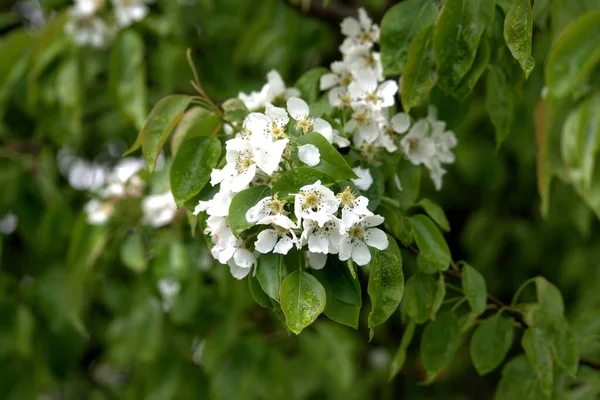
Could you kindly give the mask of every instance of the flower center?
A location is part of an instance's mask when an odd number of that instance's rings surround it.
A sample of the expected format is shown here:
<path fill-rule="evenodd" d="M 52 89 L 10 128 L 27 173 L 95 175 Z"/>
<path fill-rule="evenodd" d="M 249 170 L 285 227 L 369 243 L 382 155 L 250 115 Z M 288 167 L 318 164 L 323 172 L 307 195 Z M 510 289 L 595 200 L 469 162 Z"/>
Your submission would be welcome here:
<path fill-rule="evenodd" d="M 309 117 L 305 117 L 304 119 L 298 120 L 295 126 L 296 129 L 302 131 L 302 134 L 305 135 L 311 131 L 314 125 L 314 121 L 310 118 Z"/>
<path fill-rule="evenodd" d="M 352 208 L 354 206 L 355 196 L 350 189 L 347 185 L 343 192 L 339 193 L 337 196 L 340 201 L 341 206 L 344 207 Z"/>
<path fill-rule="evenodd" d="M 311 193 L 303 193 L 303 209 L 306 210 L 308 209 L 313 210 L 317 208 L 319 206 L 320 202 L 320 197 L 317 193 L 313 192 L 309 192 Z"/>
<path fill-rule="evenodd" d="M 357 111 L 353 113 L 352 117 L 356 122 L 358 126 L 362 126 L 368 124 L 369 120 L 369 118 L 368 114 L 364 111 Z"/>
<path fill-rule="evenodd" d="M 340 75 L 340 85 L 344 87 L 348 87 L 353 80 L 353 78 L 352 74 L 348 72 L 345 72 Z"/>
<path fill-rule="evenodd" d="M 366 101 L 371 103 L 375 103 L 375 104 L 381 101 L 381 99 L 378 95 L 376 91 L 375 91 L 368 93 L 366 97 L 365 98 Z"/>
<path fill-rule="evenodd" d="M 348 232 L 348 235 L 353 239 L 360 239 L 364 238 L 365 230 L 360 224 L 356 224 L 352 226 Z"/>
<path fill-rule="evenodd" d="M 271 132 L 271 134 L 274 139 L 278 139 L 284 136 L 284 131 L 277 125 L 275 124 L 274 123 Z"/>
<path fill-rule="evenodd" d="M 285 201 L 274 198 L 269 205 L 270 211 L 274 214 L 279 214 L 283 213 L 286 202 Z"/>
<path fill-rule="evenodd" d="M 414 153 L 418 151 L 420 142 L 417 138 L 408 138 L 407 140 L 409 153 Z"/>
<path fill-rule="evenodd" d="M 249 154 L 245 152 L 246 153 L 241 153 L 237 156 L 235 164 L 237 170 L 242 172 L 247 170 L 253 163 L 252 158 Z"/>
<path fill-rule="evenodd" d="M 361 147 L 361 154 L 369 163 L 373 163 L 377 158 L 378 150 L 373 144 L 363 143 Z"/>
<path fill-rule="evenodd" d="M 370 54 L 365 57 L 365 63 L 371 68 L 375 68 L 377 65 L 377 61 L 373 55 L 374 54 Z"/>
<path fill-rule="evenodd" d="M 369 43 L 373 41 L 372 37 L 370 32 L 364 31 L 365 32 L 361 32 L 359 39 L 361 43 Z"/>

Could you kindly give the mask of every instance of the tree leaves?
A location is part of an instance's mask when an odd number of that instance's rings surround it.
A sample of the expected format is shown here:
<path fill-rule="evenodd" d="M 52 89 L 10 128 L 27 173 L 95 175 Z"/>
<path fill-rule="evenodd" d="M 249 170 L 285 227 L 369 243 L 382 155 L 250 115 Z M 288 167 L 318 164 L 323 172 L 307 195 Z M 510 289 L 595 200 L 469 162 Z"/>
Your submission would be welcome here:
<path fill-rule="evenodd" d="M 313 184 L 319 180 L 323 183 L 332 183 L 331 177 L 315 169 L 307 167 L 299 167 L 287 171 L 280 175 L 273 185 L 272 190 L 273 193 L 277 193 L 279 197 L 283 197 L 297 193 L 302 186 Z"/>
<path fill-rule="evenodd" d="M 422 207 L 429 217 L 443 230 L 447 232 L 450 231 L 450 226 L 442 207 L 427 198 L 422 198 L 417 204 Z"/>
<path fill-rule="evenodd" d="M 373 257 L 371 263 L 371 270 L 369 278 L 368 291 L 371 300 L 372 308 L 368 318 L 368 322 L 372 338 L 374 328 L 383 323 L 395 312 L 402 299 L 404 288 L 404 279 L 402 267 L 402 259 L 400 251 L 394 239 L 388 235 L 388 240 L 389 244 L 387 249 L 380 251 L 374 251 Z"/>
<path fill-rule="evenodd" d="M 499 400 L 529 399 L 533 400 L 548 399 L 542 392 L 540 388 L 540 384 L 526 358 L 522 354 L 509 361 L 504 367 L 502 371 L 502 378 L 498 386 L 494 399 Z"/>
<path fill-rule="evenodd" d="M 442 271 L 447 269 L 451 261 L 450 251 L 444 238 L 439 230 L 429 217 L 422 215 L 415 215 L 410 218 L 413 224 L 416 243 L 419 248 L 419 253 L 417 260 L 419 266 L 423 272 L 429 273 L 433 273 L 437 271 Z"/>
<path fill-rule="evenodd" d="M 259 200 L 271 195 L 271 191 L 268 186 L 262 185 L 249 188 L 235 195 L 231 202 L 229 210 L 229 217 L 228 221 L 233 234 L 237 237 L 245 230 L 254 225 L 247 221 L 246 217 L 246 213 L 249 209 L 257 204 Z"/>
<path fill-rule="evenodd" d="M 461 336 L 461 331 L 458 319 L 452 312 L 444 312 L 439 314 L 435 321 L 429 322 L 425 328 L 421 341 L 420 352 L 423 365 L 427 372 L 426 382 L 431 383 L 444 368 L 450 363 L 460 344 Z"/>
<path fill-rule="evenodd" d="M 286 318 L 286 325 L 293 333 L 298 334 L 306 327 L 314 322 L 317 317 L 324 310 L 326 302 L 326 291 L 316 278 L 304 271 L 295 271 L 286 277 L 281 286 L 280 293 L 280 303 Z"/>
<path fill-rule="evenodd" d="M 163 145 L 174 127 L 178 124 L 191 100 L 191 97 L 183 95 L 172 95 L 161 99 L 155 106 L 146 120 L 136 141 L 126 153 L 125 156 L 136 150 L 141 146 L 144 159 L 150 172 L 153 171 Z"/>
<path fill-rule="evenodd" d="M 472 310 L 478 315 L 482 314 L 485 311 L 487 303 L 487 297 L 486 282 L 479 272 L 468 264 L 464 264 L 462 271 L 462 288 Z"/>
<path fill-rule="evenodd" d="M 514 336 L 513 321 L 511 318 L 503 317 L 499 312 L 484 321 L 477 327 L 471 341 L 470 348 L 471 358 L 475 368 L 480 375 L 487 374 L 499 366 L 506 356 L 512 345 Z"/>
<path fill-rule="evenodd" d="M 404 300 L 402 303 L 403 309 L 412 320 L 419 324 L 426 322 L 430 318 L 437 290 L 436 280 L 432 275 L 421 272 L 416 272 L 407 280 L 404 295 Z"/>
<path fill-rule="evenodd" d="M 600 62 L 600 11 L 594 11 L 583 15 L 570 23 L 564 30 L 551 49 L 545 64 L 545 81 L 550 95 L 557 97 L 563 97 L 574 94 L 585 81 L 593 70 Z"/>
<path fill-rule="evenodd" d="M 531 0 L 514 0 L 506 15 L 504 26 L 504 36 L 507 44 L 513 56 L 519 63 L 527 79 L 536 64 L 531 54 L 533 21 L 531 4 Z"/>
<path fill-rule="evenodd" d="M 297 142 L 298 146 L 309 144 L 312 144 L 318 148 L 320 155 L 320 162 L 312 168 L 323 173 L 331 177 L 335 182 L 340 181 L 357 178 L 357 176 L 340 153 L 320 133 L 313 132 L 306 135 L 298 137 Z"/>
<path fill-rule="evenodd" d="M 191 199 L 199 193 L 209 181 L 212 169 L 216 167 L 221 153 L 221 143 L 217 138 L 197 137 L 193 137 L 186 140 L 181 144 L 180 148 L 175 157 L 170 172 L 170 184 L 173 195 L 178 206 L 182 206 L 187 201 Z"/>
<path fill-rule="evenodd" d="M 277 301 L 279 301 L 279 293 L 280 287 L 285 275 L 285 267 L 282 255 L 274 253 L 267 253 L 260 256 L 257 261 L 256 275 L 261 287 L 268 296 Z"/>
<path fill-rule="evenodd" d="M 409 44 L 421 29 L 425 26 L 433 23 L 437 14 L 436 6 L 432 0 L 407 0 L 395 5 L 387 11 L 381 23 L 381 32 L 380 43 L 382 64 L 386 75 L 396 75 L 405 73 L 404 68 L 409 53 Z"/>
<path fill-rule="evenodd" d="M 491 65 L 488 67 L 487 80 L 486 105 L 490 118 L 495 129 L 496 144 L 498 148 L 508 135 L 509 135 L 514 112 L 514 101 L 511 89 L 509 86 L 505 75 L 501 68 Z"/>
<path fill-rule="evenodd" d="M 410 322 L 404 331 L 402 337 L 399 347 L 394 357 L 390 366 L 389 377 L 390 380 L 393 379 L 402 368 L 404 364 L 406 357 L 406 351 L 412 340 L 416 326 L 415 321 L 410 321 Z"/>
<path fill-rule="evenodd" d="M 554 382 L 554 377 L 552 355 L 550 346 L 544 332 L 538 328 L 532 327 L 527 329 L 522 339 L 522 345 L 525 351 L 525 354 L 532 368 L 539 379 L 541 388 L 546 395 L 551 396 Z"/>

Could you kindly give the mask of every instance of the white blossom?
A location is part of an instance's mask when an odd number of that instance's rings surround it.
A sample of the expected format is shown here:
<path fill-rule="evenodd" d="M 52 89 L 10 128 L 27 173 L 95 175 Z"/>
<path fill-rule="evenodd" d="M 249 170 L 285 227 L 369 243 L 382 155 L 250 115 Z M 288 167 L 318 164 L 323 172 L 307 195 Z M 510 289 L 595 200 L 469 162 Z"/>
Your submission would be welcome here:
<path fill-rule="evenodd" d="M 365 168 L 356 167 L 352 169 L 358 177 L 358 178 L 351 180 L 354 185 L 359 189 L 365 191 L 369 189 L 373 182 L 373 179 L 369 169 Z"/>
<path fill-rule="evenodd" d="M 294 210 L 295 215 L 299 220 L 304 219 L 314 221 L 321 227 L 333 218 L 333 214 L 337 211 L 340 201 L 330 189 L 322 185 L 320 180 L 311 185 L 307 185 L 301 188 L 299 193 L 295 195 Z"/>
<path fill-rule="evenodd" d="M 351 259 L 359 266 L 365 265 L 369 263 L 371 259 L 371 255 L 368 246 L 373 247 L 379 250 L 385 250 L 389 244 L 386 234 L 380 229 L 374 227 L 383 223 L 384 219 L 378 215 L 365 215 L 353 224 L 345 227 L 345 233 L 341 239 L 339 251 L 339 258 L 343 261 Z"/>
<path fill-rule="evenodd" d="M 305 253 L 308 263 L 311 268 L 319 270 L 323 268 L 326 264 L 327 260 L 327 254 L 319 253 L 313 253 L 309 251 L 306 251 Z"/>
<path fill-rule="evenodd" d="M 16 229 L 18 225 L 18 218 L 14 213 L 10 212 L 6 214 L 0 219 L 0 232 L 6 235 L 9 235 L 13 233 Z"/>
<path fill-rule="evenodd" d="M 285 202 L 276 198 L 269 196 L 262 199 L 254 206 L 249 209 L 246 213 L 246 220 L 252 224 L 265 225 L 273 224 L 284 229 L 289 229 L 297 227 L 290 218 L 283 214 Z"/>
<path fill-rule="evenodd" d="M 298 157 L 300 161 L 309 166 L 313 167 L 319 164 L 320 160 L 320 154 L 319 149 L 315 146 L 311 144 L 307 144 L 298 147 Z"/>
<path fill-rule="evenodd" d="M 256 265 L 256 259 L 254 255 L 248 250 L 244 248 L 238 248 L 235 252 L 232 258 L 227 263 L 230 268 L 230 271 L 233 277 L 237 279 L 242 279 L 247 276 L 250 272 L 252 267 Z"/>
<path fill-rule="evenodd" d="M 357 47 L 365 47 L 370 48 L 374 43 L 378 42 L 380 33 L 379 27 L 375 24 L 371 20 L 364 9 L 360 8 L 358 11 L 358 20 L 354 18 L 350 17 L 344 19 L 341 24 L 341 31 L 347 37 L 340 48 L 343 54 Z"/>
<path fill-rule="evenodd" d="M 332 254 L 337 254 L 340 248 L 338 248 L 341 237 L 340 231 L 342 230 L 342 225 L 340 219 L 333 217 L 322 226 L 320 226 L 316 221 L 308 220 L 303 220 L 303 231 L 300 238 L 300 244 L 303 246 L 307 244 L 309 252 L 313 253 Z"/>
<path fill-rule="evenodd" d="M 85 204 L 84 209 L 87 218 L 87 222 L 91 225 L 103 225 L 109 220 L 112 215 L 114 211 L 114 204 L 110 201 L 101 201 L 97 199 L 92 199 Z"/>
<path fill-rule="evenodd" d="M 327 139 L 331 143 L 333 140 L 333 131 L 330 123 L 321 118 L 313 118 L 309 116 L 309 106 L 305 101 L 297 97 L 293 97 L 287 100 L 287 109 L 290 116 L 296 121 L 295 125 L 295 129 L 299 131 L 304 135 L 305 135 L 311 132 L 315 132 L 319 133 Z"/>
<path fill-rule="evenodd" d="M 115 15 L 117 22 L 120 27 L 126 27 L 145 18 L 149 11 L 148 4 L 149 0 L 112 0 Z"/>
<path fill-rule="evenodd" d="M 265 229 L 258 234 L 255 244 L 255 249 L 262 254 L 272 252 L 286 255 L 292 247 L 297 244 L 298 241 L 295 232 L 292 230 L 275 227 L 275 229 Z"/>
<path fill-rule="evenodd" d="M 103 47 L 111 33 L 102 19 L 91 14 L 85 14 L 73 8 L 69 14 L 69 19 L 66 23 L 64 28 L 66 33 L 71 37 L 74 43 L 80 46 L 84 46 L 88 45 L 94 47 Z"/>
<path fill-rule="evenodd" d="M 171 192 L 167 190 L 167 192 L 147 196 L 142 201 L 143 221 L 155 228 L 159 228 L 168 224 L 172 221 L 176 213 L 177 209 L 175 201 Z"/>

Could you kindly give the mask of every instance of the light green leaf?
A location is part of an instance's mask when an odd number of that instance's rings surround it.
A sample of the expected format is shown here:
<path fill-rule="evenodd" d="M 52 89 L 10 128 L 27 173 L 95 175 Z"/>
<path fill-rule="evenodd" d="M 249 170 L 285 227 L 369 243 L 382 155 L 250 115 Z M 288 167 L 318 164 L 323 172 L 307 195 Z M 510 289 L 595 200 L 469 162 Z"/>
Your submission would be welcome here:
<path fill-rule="evenodd" d="M 322 184 L 329 183 L 333 183 L 331 177 L 315 169 L 307 167 L 300 167 L 285 172 L 274 182 L 272 189 L 273 193 L 277 193 L 281 199 L 281 197 L 285 197 L 289 195 L 298 193 L 300 188 L 306 185 L 314 184 L 315 182 L 320 180 Z"/>
<path fill-rule="evenodd" d="M 392 234 L 395 238 L 401 242 L 403 246 L 408 247 L 414 242 L 414 238 L 413 225 L 409 218 L 399 214 L 397 211 L 382 204 L 377 212 L 385 218 L 384 225 L 385 229 Z"/>
<path fill-rule="evenodd" d="M 257 204 L 259 200 L 271 195 L 271 191 L 268 186 L 261 185 L 249 188 L 235 195 L 232 200 L 229 210 L 229 224 L 233 234 L 237 237 L 245 230 L 251 227 L 253 225 L 246 220 L 246 213 L 249 209 Z"/>
<path fill-rule="evenodd" d="M 439 77 L 438 86 L 447 93 L 452 93 L 458 86 L 473 64 L 479 44 L 480 39 L 486 27 L 491 23 L 494 14 L 495 0 L 446 0 L 439 14 L 435 25 L 433 37 L 433 46 Z"/>
<path fill-rule="evenodd" d="M 370 264 L 371 268 L 368 286 L 368 292 L 371 299 L 372 308 L 368 318 L 368 324 L 371 331 L 377 326 L 383 324 L 397 309 L 402 299 L 404 288 L 404 279 L 402 267 L 402 259 L 400 251 L 394 239 L 388 235 L 388 240 L 389 244 L 387 249 L 381 251 L 375 250 Z"/>
<path fill-rule="evenodd" d="M 430 319 L 431 312 L 436 292 L 436 280 L 434 276 L 420 272 L 416 272 L 407 280 L 404 295 L 404 300 L 402 304 L 404 310 L 412 320 L 419 324 L 423 323 Z"/>
<path fill-rule="evenodd" d="M 449 232 L 450 228 L 449 223 L 443 210 L 440 206 L 427 198 L 422 198 L 417 204 L 422 207 L 429 217 L 444 231 Z"/>
<path fill-rule="evenodd" d="M 191 100 L 191 96 L 181 95 L 173 95 L 164 98 L 157 103 L 146 120 L 136 141 L 124 155 L 130 154 L 141 146 L 144 159 L 151 173 L 154 169 L 155 165 L 161 150 L 170 133 L 183 117 L 185 111 Z"/>
<path fill-rule="evenodd" d="M 419 267 L 423 272 L 430 273 L 434 273 L 438 271 L 442 271 L 447 269 L 451 261 L 450 251 L 446 242 L 443 236 L 437 227 L 430 218 L 424 215 L 415 215 L 410 218 L 413 225 L 416 243 L 419 248 L 419 254 L 417 259 Z"/>
<path fill-rule="evenodd" d="M 200 107 L 192 107 L 184 113 L 184 115 L 174 131 L 171 141 L 171 152 L 174 157 L 184 139 L 191 137 L 206 136 L 215 136 L 222 125 L 221 124 L 221 119 L 216 115 Z"/>
<path fill-rule="evenodd" d="M 505 74 L 498 66 L 488 66 L 487 80 L 486 105 L 490 118 L 495 129 L 496 145 L 498 148 L 510 132 L 514 111 L 514 100 L 512 91 L 507 82 Z"/>
<path fill-rule="evenodd" d="M 212 169 L 216 167 L 221 154 L 221 143 L 217 138 L 197 137 L 192 137 L 183 141 L 173 161 L 170 171 L 170 186 L 177 205 L 181 206 L 199 193 L 209 181 Z"/>
<path fill-rule="evenodd" d="M 129 118 L 138 130 L 142 128 L 145 119 L 147 115 L 147 90 L 144 57 L 145 54 L 144 43 L 140 35 L 134 30 L 124 30 L 119 34 L 112 47 L 110 57 L 109 80 L 112 92 L 119 107 L 126 117 Z"/>
<path fill-rule="evenodd" d="M 479 272 L 468 264 L 464 263 L 462 270 L 462 286 L 464 293 L 471 308 L 476 314 L 480 315 L 485 311 L 487 303 L 487 291 L 485 279 L 483 277 Z"/>
<path fill-rule="evenodd" d="M 561 293 L 557 287 L 542 277 L 534 277 L 537 299 L 539 307 L 532 320 L 531 325 L 539 326 L 544 325 L 562 322 L 564 318 L 564 301 Z"/>
<path fill-rule="evenodd" d="M 401 82 L 401 92 L 402 104 L 406 112 L 425 101 L 438 80 L 438 75 L 433 50 L 433 25 L 429 25 L 422 28 L 412 40 L 408 49 L 408 56 Z"/>
<path fill-rule="evenodd" d="M 261 254 L 258 260 L 256 272 L 257 278 L 262 288 L 266 294 L 274 300 L 279 301 L 279 292 L 281 284 L 285 275 L 285 267 L 282 255 L 274 253 L 268 253 L 266 254 Z"/>
<path fill-rule="evenodd" d="M 545 80 L 550 96 L 564 97 L 572 94 L 577 91 L 600 62 L 600 11 L 593 11 L 585 14 L 570 23 L 561 34 L 552 47 L 545 63 Z"/>
<path fill-rule="evenodd" d="M 386 75 L 398 75 L 404 73 L 404 68 L 409 52 L 409 44 L 418 32 L 425 26 L 433 23 L 437 14 L 437 8 L 432 0 L 407 0 L 395 5 L 387 11 L 382 20 L 381 25 L 380 43 L 381 57 L 382 64 Z"/>
<path fill-rule="evenodd" d="M 491 51 L 490 46 L 486 37 L 482 37 L 475 59 L 470 69 L 460 82 L 460 83 L 456 89 L 452 94 L 455 98 L 463 102 L 471 93 L 476 84 L 485 71 L 490 59 Z"/>
<path fill-rule="evenodd" d="M 480 375 L 487 374 L 499 366 L 503 361 L 512 345 L 514 337 L 513 320 L 507 317 L 503 317 L 499 312 L 482 322 L 475 331 L 470 344 L 470 352 L 474 367 Z"/>
<path fill-rule="evenodd" d="M 298 334 L 306 327 L 313 323 L 316 319 L 324 310 L 326 303 L 326 291 L 316 278 L 304 271 L 295 271 L 286 277 L 282 283 L 280 290 L 280 304 L 286 318 L 286 325 L 293 333 Z"/>
<path fill-rule="evenodd" d="M 225 120 L 231 123 L 236 123 L 241 124 L 245 118 L 249 113 L 249 111 L 244 103 L 240 99 L 236 98 L 232 98 L 224 102 L 221 107 L 222 107 Z"/>
<path fill-rule="evenodd" d="M 403 333 L 402 337 L 401 342 L 395 356 L 390 365 L 389 380 L 393 379 L 403 367 L 406 357 L 406 351 L 412 340 L 416 326 L 415 321 L 410 321 Z"/>
<path fill-rule="evenodd" d="M 314 103 L 318 98 L 320 93 L 320 80 L 321 76 L 331 71 L 323 67 L 317 67 L 309 70 L 299 77 L 294 86 L 296 88 L 300 91 L 301 95 L 300 97 L 305 100 L 309 104 Z"/>
<path fill-rule="evenodd" d="M 551 349 L 547 338 L 542 329 L 533 327 L 529 327 L 526 331 L 522 338 L 522 345 L 525 351 L 525 354 L 532 368 L 540 381 L 540 385 L 543 392 L 549 396 L 552 395 L 554 381 L 553 362 Z"/>
<path fill-rule="evenodd" d="M 426 382 L 429 383 L 433 382 L 439 373 L 449 365 L 460 344 L 461 335 L 461 331 L 458 319 L 452 312 L 444 312 L 439 314 L 435 321 L 429 322 L 425 328 L 421 341 L 420 352 L 423 366 L 427 372 Z"/>
<path fill-rule="evenodd" d="M 551 399 L 542 393 L 539 382 L 525 356 L 521 355 L 509 361 L 504 367 L 502 371 L 502 378 L 495 393 L 494 400 L 513 400 L 517 399 L 538 400 L 546 400 Z"/>
<path fill-rule="evenodd" d="M 129 268 L 138 273 L 143 272 L 147 267 L 147 261 L 144 247 L 141 235 L 139 231 L 135 231 L 126 237 L 121 247 L 120 252 L 121 261 Z"/>
<path fill-rule="evenodd" d="M 324 136 L 319 133 L 313 132 L 298 138 L 296 144 L 300 146 L 308 144 L 312 144 L 318 148 L 320 155 L 320 160 L 318 164 L 312 168 L 329 176 L 336 182 L 357 178 L 357 176 L 340 153 L 327 140 Z"/>
<path fill-rule="evenodd" d="M 513 56 L 519 63 L 527 79 L 535 65 L 535 61 L 531 54 L 533 21 L 531 4 L 531 0 L 514 0 L 506 15 L 504 26 L 504 38 Z"/>
<path fill-rule="evenodd" d="M 2 104 L 5 97 L 9 92 L 11 85 L 19 79 L 25 72 L 25 65 L 30 55 L 35 36 L 24 30 L 17 30 L 9 34 L 5 34 L 0 41 L 0 60 L 3 60 L 0 64 L 0 104 Z"/>
<path fill-rule="evenodd" d="M 572 377 L 576 377 L 579 363 L 579 346 L 571 328 L 566 320 L 561 321 L 561 322 L 554 324 L 552 328 L 548 333 L 550 344 L 554 358 L 558 365 L 568 374 Z"/>

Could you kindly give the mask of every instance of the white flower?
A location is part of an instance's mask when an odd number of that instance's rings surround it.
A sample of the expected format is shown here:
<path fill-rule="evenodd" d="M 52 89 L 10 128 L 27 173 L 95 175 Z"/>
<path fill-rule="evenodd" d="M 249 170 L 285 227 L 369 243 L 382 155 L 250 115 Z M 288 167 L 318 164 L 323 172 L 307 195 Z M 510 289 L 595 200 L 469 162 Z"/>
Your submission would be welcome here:
<path fill-rule="evenodd" d="M 353 82 L 350 84 L 348 89 L 350 95 L 353 100 L 353 104 L 364 105 L 374 110 L 380 110 L 383 108 L 389 107 L 395 104 L 395 96 L 398 90 L 398 86 L 396 82 L 391 80 L 386 81 L 378 85 L 377 81 L 374 79 L 365 79 Z"/>
<path fill-rule="evenodd" d="M 346 231 L 340 242 L 339 255 L 340 260 L 344 261 L 350 258 L 360 266 L 368 264 L 371 259 L 371 255 L 368 246 L 383 250 L 387 248 L 389 244 L 386 234 L 380 229 L 372 227 L 382 224 L 385 219 L 378 215 L 369 215 L 361 218 L 351 226 L 346 227 Z"/>
<path fill-rule="evenodd" d="M 104 6 L 104 0 L 75 0 L 74 9 L 77 13 L 83 16 L 89 16 L 96 13 L 100 9 Z"/>
<path fill-rule="evenodd" d="M 300 91 L 295 88 L 286 88 L 285 84 L 280 74 L 275 70 L 270 70 L 267 75 L 267 86 L 268 86 L 266 98 L 266 103 L 271 103 L 275 100 L 281 97 L 288 99 L 300 95 Z"/>
<path fill-rule="evenodd" d="M 392 130 L 397 133 L 402 134 L 407 132 L 410 127 L 411 122 L 409 114 L 402 113 L 398 113 L 392 117 L 390 121 Z"/>
<path fill-rule="evenodd" d="M 227 180 L 230 185 L 231 191 L 237 193 L 247 188 L 256 175 L 257 169 L 257 164 L 254 158 L 254 151 L 253 147 L 249 141 L 239 138 L 235 138 L 227 141 L 226 146 L 226 159 L 227 163 L 225 167 L 221 170 L 219 178 L 222 178 L 222 181 Z M 220 184 L 219 179 L 210 180 Z M 213 177 L 211 173 L 211 178 Z"/>
<path fill-rule="evenodd" d="M 246 94 L 242 92 L 238 92 L 238 97 L 245 105 L 249 111 L 255 111 L 259 109 L 264 107 L 266 102 L 268 89 L 268 85 L 264 85 L 260 92 L 254 91 L 253 90 L 250 94 Z"/>
<path fill-rule="evenodd" d="M 272 252 L 286 255 L 292 247 L 297 244 L 297 238 L 295 232 L 292 230 L 288 230 L 277 227 L 274 229 L 265 229 L 258 234 L 255 244 L 255 249 L 262 254 Z"/>
<path fill-rule="evenodd" d="M 177 208 L 175 201 L 171 192 L 168 191 L 160 194 L 156 194 L 145 197 L 142 201 L 143 221 L 148 224 L 156 228 L 164 226 L 170 223 L 175 215 Z"/>
<path fill-rule="evenodd" d="M 83 14 L 76 9 L 72 9 L 70 13 L 70 17 L 64 27 L 65 31 L 72 39 L 74 43 L 80 46 L 84 46 L 89 45 L 95 47 L 102 47 L 105 43 L 110 33 L 103 20 L 93 15 Z"/>
<path fill-rule="evenodd" d="M 427 120 L 420 120 L 412 126 L 408 134 L 401 140 L 400 144 L 403 149 L 404 153 L 411 162 L 416 165 L 425 164 L 432 158 L 435 153 L 435 145 L 429 134 L 429 124 Z"/>
<path fill-rule="evenodd" d="M 16 229 L 18 225 L 18 218 L 14 213 L 10 212 L 0 219 L 0 232 L 6 235 L 12 234 Z"/>
<path fill-rule="evenodd" d="M 320 154 L 319 149 L 315 146 L 311 144 L 307 144 L 298 147 L 298 157 L 300 161 L 311 167 L 318 165 L 320 161 Z"/>
<path fill-rule="evenodd" d="M 304 135 L 305 135 L 311 132 L 315 132 L 319 133 L 327 139 L 331 143 L 333 140 L 333 131 L 330 123 L 320 118 L 313 118 L 309 116 L 309 106 L 305 101 L 297 97 L 293 97 L 287 100 L 287 109 L 291 117 L 296 121 L 295 128 Z"/>
<path fill-rule="evenodd" d="M 170 278 L 163 278 L 158 281 L 157 286 L 163 300 L 163 311 L 167 312 L 171 308 L 174 297 L 179 293 L 181 288 L 181 284 L 177 280 Z"/>
<path fill-rule="evenodd" d="M 309 266 L 315 269 L 319 270 L 323 268 L 326 264 L 327 260 L 327 254 L 319 253 L 313 253 L 309 251 L 306 251 L 305 253 Z"/>
<path fill-rule="evenodd" d="M 250 273 L 252 266 L 256 265 L 256 259 L 253 254 L 249 250 L 242 248 L 238 248 L 235 252 L 232 258 L 227 263 L 230 268 L 230 271 L 233 277 L 237 279 L 242 279 Z"/>
<path fill-rule="evenodd" d="M 245 216 L 247 221 L 253 224 L 266 225 L 273 224 L 285 229 L 295 228 L 296 226 L 289 217 L 283 214 L 284 210 L 285 201 L 269 196 L 262 199 L 254 206 L 247 211 Z"/>
<path fill-rule="evenodd" d="M 233 197 L 235 193 L 231 192 L 228 188 L 222 186 L 219 191 L 211 200 L 205 201 L 200 201 L 198 205 L 196 206 L 194 211 L 194 215 L 198 215 L 201 211 L 202 212 L 206 211 L 209 216 L 222 217 L 228 216 L 229 212 L 229 207 L 231 203 Z"/>
<path fill-rule="evenodd" d="M 358 20 L 350 17 L 344 19 L 341 24 L 341 32 L 347 37 L 340 48 L 343 54 L 357 46 L 365 46 L 370 47 L 379 40 L 380 31 L 378 26 L 372 22 L 363 8 L 358 9 Z"/>
<path fill-rule="evenodd" d="M 354 79 L 353 73 L 349 65 L 342 61 L 334 61 L 330 66 L 332 72 L 322 75 L 320 79 L 320 90 L 324 91 L 336 87 L 341 86 L 339 87 L 347 88 Z"/>
<path fill-rule="evenodd" d="M 148 0 L 112 0 L 116 19 L 119 26 L 124 27 L 128 26 L 135 22 L 139 21 L 145 18 L 149 11 L 147 4 Z"/>
<path fill-rule="evenodd" d="M 321 227 L 317 222 L 310 220 L 303 220 L 303 231 L 300 238 L 301 247 L 308 243 L 308 248 L 311 253 L 333 254 L 337 254 L 339 250 L 338 246 L 341 238 L 340 232 L 342 229 L 341 221 L 337 217 L 333 217 L 328 221 Z"/>
<path fill-rule="evenodd" d="M 384 81 L 383 72 L 383 67 L 381 61 L 381 57 L 378 52 L 374 52 L 364 47 L 355 47 L 346 53 L 345 52 L 344 61 L 349 64 L 351 69 L 354 71 L 354 75 L 369 79 L 374 79 L 379 82 Z"/>
<path fill-rule="evenodd" d="M 311 185 L 307 185 L 301 188 L 299 193 L 295 195 L 294 212 L 297 218 L 315 221 L 322 227 L 325 223 L 333 218 L 333 214 L 337 211 L 340 201 L 331 190 L 322 185 L 320 180 Z"/>
<path fill-rule="evenodd" d="M 342 223 L 345 228 L 356 223 L 361 218 L 365 216 L 369 216 L 374 214 L 368 209 L 369 200 L 363 196 L 357 196 L 351 191 L 349 187 L 346 187 L 345 190 L 338 194 L 337 196 L 340 200 L 340 206 L 342 209 L 341 216 L 342 214 Z"/>
<path fill-rule="evenodd" d="M 365 168 L 356 167 L 352 169 L 358 177 L 357 179 L 351 179 L 352 183 L 360 190 L 365 191 L 369 189 L 373 182 L 373 179 L 369 169 Z"/>
<path fill-rule="evenodd" d="M 98 190 L 98 194 L 103 197 L 122 197 L 131 192 L 128 188 L 128 182 L 144 167 L 144 163 L 141 159 L 133 158 L 123 158 L 109 173 L 104 184 L 104 187 Z"/>
<path fill-rule="evenodd" d="M 102 225 L 106 223 L 110 218 L 114 211 L 114 207 L 111 201 L 103 202 L 97 199 L 93 199 L 85 204 L 84 208 L 87 218 L 87 222 L 92 225 Z"/>

